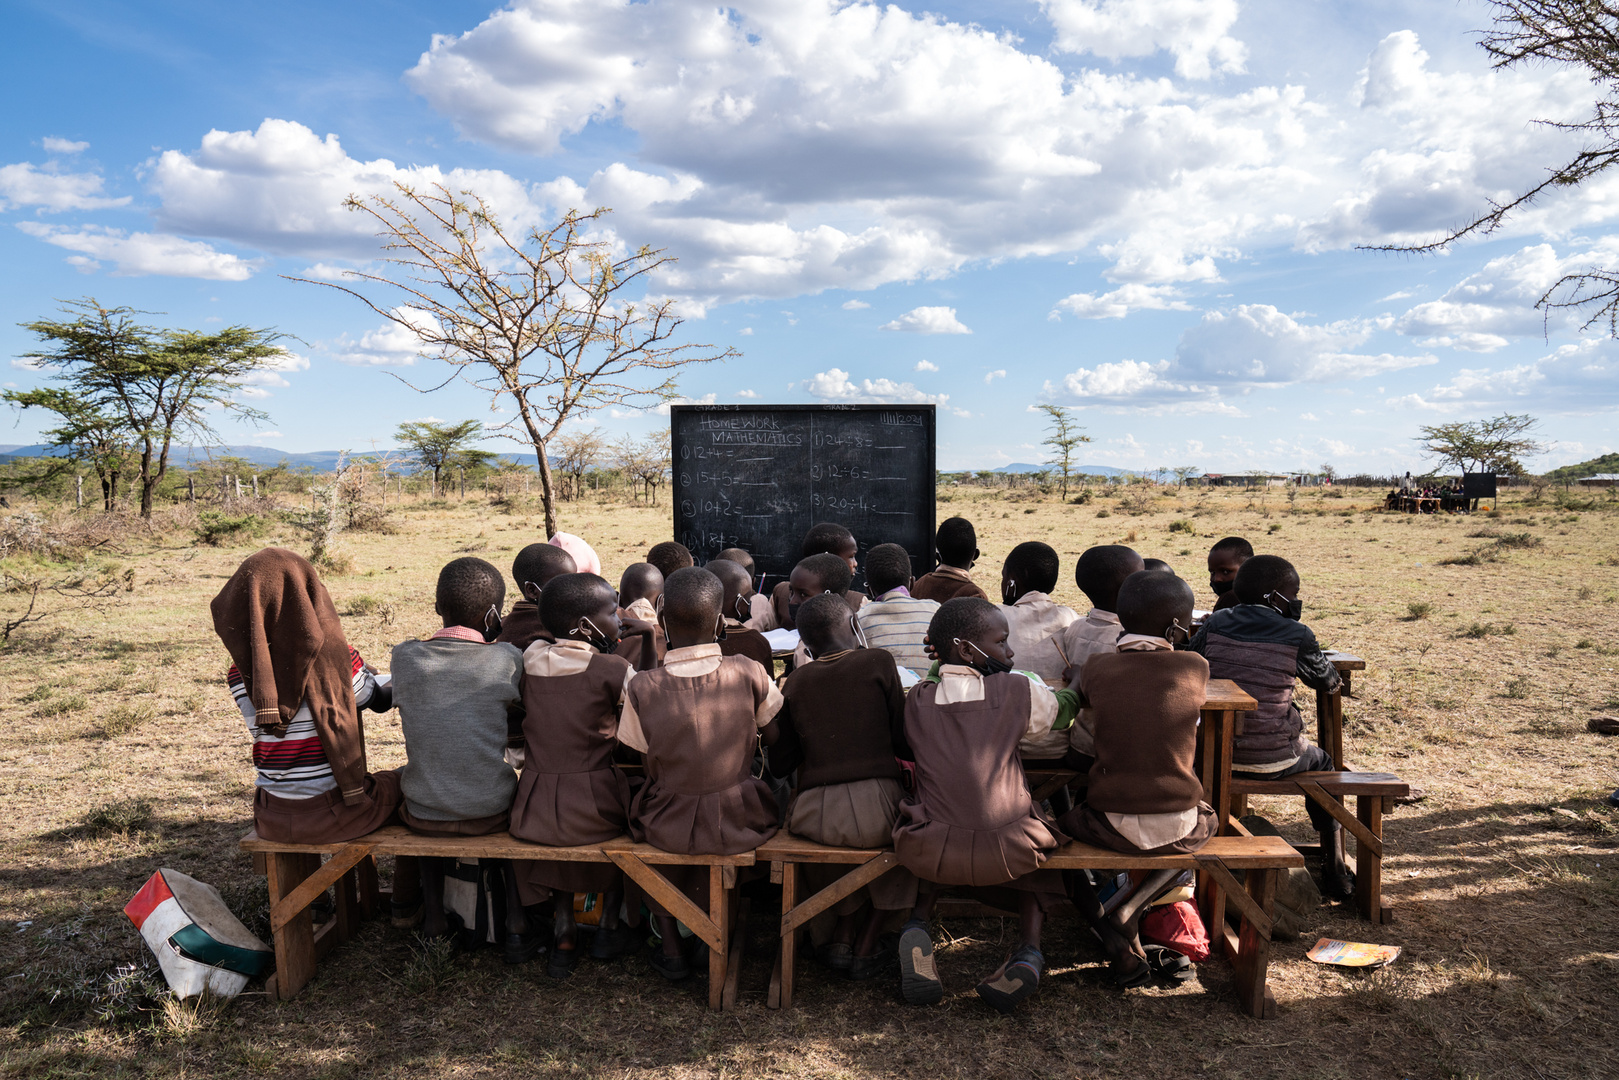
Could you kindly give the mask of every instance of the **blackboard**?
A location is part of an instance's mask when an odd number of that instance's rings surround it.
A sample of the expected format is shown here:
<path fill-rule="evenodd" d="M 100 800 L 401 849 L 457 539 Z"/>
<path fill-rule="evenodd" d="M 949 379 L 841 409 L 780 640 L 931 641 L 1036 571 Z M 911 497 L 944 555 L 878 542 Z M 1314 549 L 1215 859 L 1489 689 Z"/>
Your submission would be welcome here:
<path fill-rule="evenodd" d="M 917 576 L 932 570 L 935 527 L 935 407 L 874 405 L 677 405 L 671 407 L 674 535 L 702 564 L 730 546 L 748 550 L 768 586 L 787 577 L 798 560 L 803 537 L 814 523 L 838 521 L 854 533 L 861 556 L 876 544 L 897 543 L 908 549 Z"/>
<path fill-rule="evenodd" d="M 1462 491 L 1463 497 L 1468 499 L 1497 498 L 1497 473 L 1464 473 L 1462 477 Z"/>

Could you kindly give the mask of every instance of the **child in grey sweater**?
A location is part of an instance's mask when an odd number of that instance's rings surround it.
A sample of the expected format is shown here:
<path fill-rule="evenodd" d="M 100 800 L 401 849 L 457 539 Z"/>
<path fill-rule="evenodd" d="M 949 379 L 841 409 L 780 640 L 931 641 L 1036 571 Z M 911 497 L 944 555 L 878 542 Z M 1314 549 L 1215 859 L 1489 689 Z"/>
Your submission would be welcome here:
<path fill-rule="evenodd" d="M 522 654 L 512 644 L 492 640 L 500 633 L 505 581 L 497 568 L 483 560 L 469 557 L 450 561 L 439 574 L 435 606 L 444 627 L 426 640 L 397 644 L 392 654 L 394 702 L 400 713 L 408 760 L 400 775 L 404 799 L 399 818 L 413 831 L 432 836 L 477 836 L 505 831 L 518 778 L 504 757 L 510 720 L 521 715 Z M 530 932 L 509 865 L 505 869 L 507 899 L 504 949 L 508 963 L 522 963 L 542 951 L 543 937 Z M 425 910 L 423 932 L 431 938 L 451 932 L 443 904 L 445 859 L 422 859 Z"/>

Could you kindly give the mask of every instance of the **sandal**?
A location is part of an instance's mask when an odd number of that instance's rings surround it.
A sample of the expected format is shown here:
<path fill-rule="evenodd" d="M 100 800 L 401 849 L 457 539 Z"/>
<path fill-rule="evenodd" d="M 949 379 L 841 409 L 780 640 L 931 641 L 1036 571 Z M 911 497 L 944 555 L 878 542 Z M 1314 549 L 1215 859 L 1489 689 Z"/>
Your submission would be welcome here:
<path fill-rule="evenodd" d="M 934 960 L 934 946 L 924 925 L 919 922 L 907 923 L 900 937 L 897 950 L 901 976 L 901 993 L 904 1000 L 910 1005 L 926 1005 L 938 1002 L 943 996 L 942 983 L 938 976 Z"/>
<path fill-rule="evenodd" d="M 1040 973 L 1043 967 L 1043 954 L 1031 946 L 1024 946 L 1013 953 L 999 969 L 975 988 L 978 995 L 1003 1015 L 1011 1015 L 1018 1003 L 1032 995 L 1038 987 Z"/>
<path fill-rule="evenodd" d="M 1192 980 L 1195 974 L 1190 958 L 1166 946 L 1147 944 L 1144 949 L 1149 967 L 1156 976 L 1177 985 L 1186 983 Z"/>
<path fill-rule="evenodd" d="M 1150 963 L 1133 953 L 1127 954 L 1136 960 L 1139 966 L 1127 974 L 1119 971 L 1109 971 L 1109 980 L 1114 987 L 1122 991 L 1147 986 L 1153 981 L 1154 973 Z"/>

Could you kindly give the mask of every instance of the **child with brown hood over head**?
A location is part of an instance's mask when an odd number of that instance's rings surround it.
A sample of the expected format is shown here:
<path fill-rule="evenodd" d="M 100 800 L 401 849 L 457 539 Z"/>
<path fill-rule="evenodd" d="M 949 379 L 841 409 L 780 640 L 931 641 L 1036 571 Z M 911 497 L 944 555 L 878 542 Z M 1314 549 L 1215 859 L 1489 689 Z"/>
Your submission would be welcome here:
<path fill-rule="evenodd" d="M 866 849 L 888 847 L 904 791 L 898 759 L 911 759 L 903 737 L 904 696 L 895 659 L 886 649 L 868 647 L 855 620 L 840 596 L 825 593 L 809 598 L 797 611 L 797 626 L 810 658 L 787 678 L 783 692 L 786 704 L 776 718 L 780 737 L 767 749 L 772 774 L 785 778 L 797 772 L 797 789 L 787 813 L 788 830 L 821 844 Z M 879 952 L 878 939 L 883 912 L 912 910 L 916 895 L 916 878 L 897 867 L 844 899 L 833 910 L 839 918 L 830 942 L 819 954 L 827 965 L 854 980 L 870 979 L 895 960 L 893 951 Z M 800 869 L 810 892 L 817 892 L 851 870 L 851 866 L 806 864 Z"/>
<path fill-rule="evenodd" d="M 717 640 L 721 629 L 724 588 L 712 572 L 689 566 L 666 577 L 660 616 L 669 647 L 662 668 L 636 673 L 630 683 L 618 730 L 620 743 L 645 755 L 646 783 L 636 794 L 630 809 L 631 837 L 670 852 L 693 854 L 737 854 L 755 849 L 777 831 L 780 811 L 768 785 L 751 774 L 759 732 L 774 740 L 773 721 L 783 699 L 764 667 L 742 656 L 723 656 Z M 663 946 L 652 958 L 653 966 L 669 980 L 684 979 L 691 972 L 673 916 L 652 900 Z M 704 910 L 708 905 L 708 873 L 704 867 L 670 867 L 666 876 Z"/>
<path fill-rule="evenodd" d="M 244 560 L 210 605 L 215 629 L 232 661 L 226 682 L 244 717 L 252 740 L 256 777 L 253 813 L 257 835 L 273 842 L 321 844 L 353 840 L 397 821 L 402 797 L 398 770 L 368 773 L 360 709 L 384 712 L 392 707 L 391 687 L 379 684 L 359 654 L 348 645 L 336 609 L 315 568 L 303 556 L 283 548 L 265 548 Z M 420 918 L 419 874 L 414 857 L 397 858 L 393 914 L 396 926 L 410 926 Z"/>
<path fill-rule="evenodd" d="M 943 604 L 930 623 L 928 637 L 941 658 L 924 681 L 911 689 L 906 704 L 904 735 L 915 761 L 915 790 L 901 805 L 892 838 L 899 863 L 919 878 L 918 903 L 900 938 L 901 990 L 907 1003 L 929 1005 L 943 996 L 927 928 L 941 886 L 968 886 L 993 906 L 1013 906 L 1019 913 L 1018 944 L 1004 964 L 976 987 L 978 994 L 998 1011 L 1009 1012 L 1036 990 L 1043 965 L 1040 943 L 1044 911 L 1065 898 L 1061 874 L 1039 868 L 1064 839 L 1031 798 L 1018 754 L 1019 741 L 1069 727 L 1079 706 L 1068 690 L 1053 691 L 1034 675 L 1013 670 L 1006 620 L 1002 610 L 982 599 L 959 598 Z"/>
<path fill-rule="evenodd" d="M 642 620 L 620 619 L 617 598 L 606 580 L 592 574 L 572 574 L 554 578 L 540 601 L 541 616 L 554 641 L 536 641 L 523 655 L 524 734 L 529 747 L 512 806 L 510 832 L 516 837 L 555 848 L 600 844 L 626 832 L 631 792 L 627 777 L 613 765 L 619 716 L 634 668 L 614 651 L 622 639 L 647 651 L 653 627 Z M 559 979 L 570 975 L 580 955 L 573 903 L 575 893 L 602 893 L 602 920 L 588 951 L 601 960 L 631 952 L 636 942 L 617 920 L 623 893 L 621 872 L 611 864 L 556 861 L 523 861 L 515 864 L 522 904 L 535 905 L 549 898 L 554 901 L 554 927 L 548 974 Z"/>
<path fill-rule="evenodd" d="M 1175 650 L 1188 639 L 1194 601 L 1191 586 L 1171 573 L 1141 570 L 1127 578 L 1117 594 L 1117 612 L 1123 632 L 1113 652 L 1097 652 L 1070 676 L 1094 723 L 1094 755 L 1085 802 L 1058 819 L 1064 832 L 1082 842 L 1130 854 L 1176 854 L 1198 851 L 1217 830 L 1217 817 L 1205 801 L 1195 766 L 1200 711 L 1206 695 L 1210 665 L 1197 653 Z M 1174 885 L 1178 871 L 1161 869 L 1144 877 L 1111 914 L 1105 914 L 1085 875 L 1073 875 L 1075 904 L 1096 931 L 1113 960 L 1113 979 L 1121 987 L 1144 985 L 1153 974 L 1138 936 L 1139 919 L 1150 903 Z"/>

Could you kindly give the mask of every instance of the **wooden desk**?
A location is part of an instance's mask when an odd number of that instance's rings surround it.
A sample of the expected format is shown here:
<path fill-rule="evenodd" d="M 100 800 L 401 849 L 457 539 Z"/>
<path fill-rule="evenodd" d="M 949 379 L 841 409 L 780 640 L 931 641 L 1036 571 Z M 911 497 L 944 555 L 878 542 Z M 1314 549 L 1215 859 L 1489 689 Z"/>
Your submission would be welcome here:
<path fill-rule="evenodd" d="M 1352 672 L 1366 669 L 1366 662 L 1358 656 L 1335 650 L 1325 650 L 1324 654 L 1339 673 L 1342 683 L 1339 692 L 1331 694 L 1316 693 L 1317 726 L 1317 745 L 1330 754 L 1334 769 L 1347 770 L 1343 753 L 1343 721 L 1342 698 L 1353 698 L 1352 685 Z"/>
<path fill-rule="evenodd" d="M 1226 835 L 1230 816 L 1233 740 L 1241 725 L 1241 714 L 1257 710 L 1257 701 L 1231 680 L 1210 678 L 1201 714 L 1200 734 L 1201 744 L 1201 779 L 1205 800 L 1216 812 L 1218 819 L 1218 835 Z"/>

